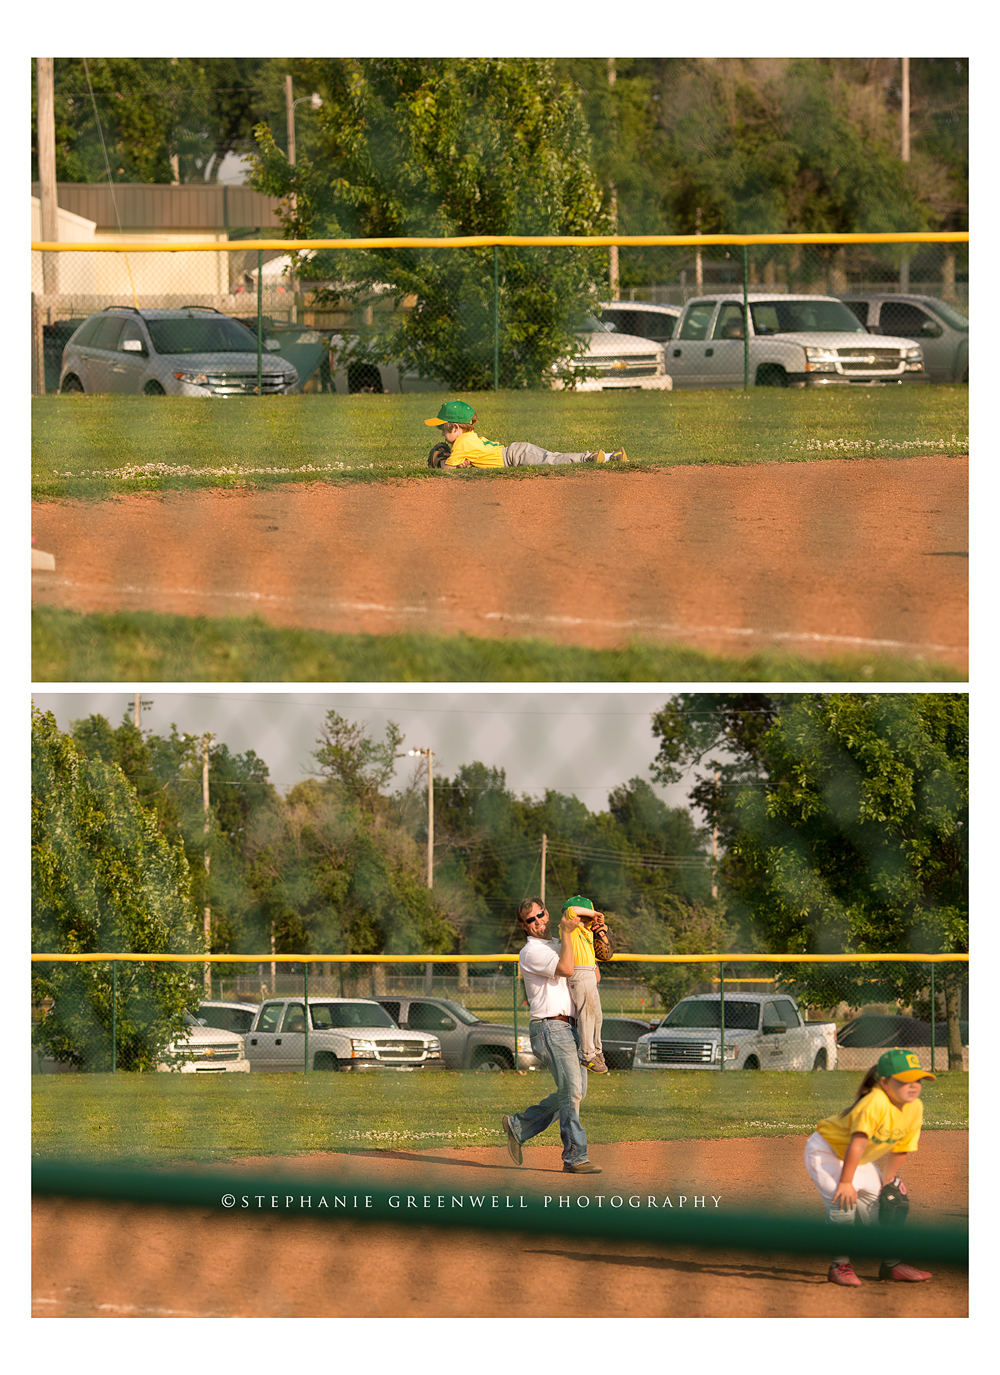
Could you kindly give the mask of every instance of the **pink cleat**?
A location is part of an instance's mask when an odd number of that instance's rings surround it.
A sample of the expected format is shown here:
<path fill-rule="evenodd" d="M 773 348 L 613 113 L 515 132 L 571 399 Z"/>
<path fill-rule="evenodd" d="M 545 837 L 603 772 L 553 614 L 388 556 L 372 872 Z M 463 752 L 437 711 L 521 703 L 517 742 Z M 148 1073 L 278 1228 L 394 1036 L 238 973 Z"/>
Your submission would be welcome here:
<path fill-rule="evenodd" d="M 857 1276 L 849 1262 L 831 1264 L 828 1274 L 828 1281 L 834 1284 L 849 1287 L 860 1287 L 862 1282 Z"/>

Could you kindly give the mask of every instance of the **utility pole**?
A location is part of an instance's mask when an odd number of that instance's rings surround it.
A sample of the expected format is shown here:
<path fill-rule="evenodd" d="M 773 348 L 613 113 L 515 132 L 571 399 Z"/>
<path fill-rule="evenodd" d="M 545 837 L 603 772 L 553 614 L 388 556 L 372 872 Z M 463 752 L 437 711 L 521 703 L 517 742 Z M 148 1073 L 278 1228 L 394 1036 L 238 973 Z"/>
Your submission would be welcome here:
<path fill-rule="evenodd" d="M 718 842 L 718 797 L 720 773 L 718 766 L 716 766 L 714 776 L 714 796 L 712 842 L 712 882 L 711 895 L 713 900 L 718 898 L 717 874 Z"/>
<path fill-rule="evenodd" d="M 427 758 L 428 780 L 428 829 L 427 852 L 427 886 L 430 891 L 433 885 L 433 749 L 421 747 L 412 749 L 407 753 L 411 756 L 421 756 Z M 424 991 L 427 996 L 433 992 L 433 963 L 427 963 L 425 967 L 425 980 Z"/>
<path fill-rule="evenodd" d="M 36 61 L 37 85 L 37 127 L 41 240 L 45 242 L 57 242 L 59 238 L 55 148 L 53 58 L 38 57 Z M 46 295 L 58 292 L 58 269 L 55 254 L 42 254 L 43 290 Z"/>
<path fill-rule="evenodd" d="M 542 833 L 541 860 L 541 879 L 540 896 L 543 907 L 545 902 L 546 870 L 547 834 Z"/>
<path fill-rule="evenodd" d="M 700 293 L 703 288 L 703 280 L 702 257 L 701 250 L 697 248 L 695 256 L 695 279 L 697 291 Z M 701 232 L 702 211 L 701 207 L 696 207 L 695 217 L 696 219 L 696 226 L 695 233 L 700 236 Z"/>
<path fill-rule="evenodd" d="M 901 161 L 907 165 L 910 160 L 910 97 L 909 58 L 905 57 L 901 59 L 902 70 L 901 117 Z M 909 260 L 906 249 L 904 248 L 900 266 L 899 283 L 900 293 L 909 292 Z"/>
<path fill-rule="evenodd" d="M 296 157 L 294 123 L 294 107 L 292 77 L 289 73 L 285 79 L 285 89 L 287 124 L 287 151 L 288 161 L 291 166 L 295 166 Z"/>
<path fill-rule="evenodd" d="M 618 245 L 610 245 L 609 250 L 609 279 L 610 299 L 617 300 L 619 291 L 619 274 Z M 612 234 L 618 234 L 617 212 L 617 191 L 613 180 L 610 181 L 611 222 Z M 613 93 L 616 83 L 616 71 L 615 58 L 607 58 L 608 72 L 608 81 Z M 612 117 L 612 128 L 613 150 L 616 136 L 617 122 Z"/>
<path fill-rule="evenodd" d="M 209 838 L 210 826 L 209 759 L 210 742 L 215 738 L 210 734 L 205 734 L 202 739 L 203 753 L 202 783 L 204 815 L 204 866 L 206 878 L 206 899 L 207 897 L 207 882 L 210 870 Z M 210 951 L 211 941 L 211 928 L 210 907 L 207 901 L 204 910 L 204 929 L 206 949 Z M 211 964 L 206 963 L 204 977 L 206 995 L 211 999 L 212 991 Z"/>

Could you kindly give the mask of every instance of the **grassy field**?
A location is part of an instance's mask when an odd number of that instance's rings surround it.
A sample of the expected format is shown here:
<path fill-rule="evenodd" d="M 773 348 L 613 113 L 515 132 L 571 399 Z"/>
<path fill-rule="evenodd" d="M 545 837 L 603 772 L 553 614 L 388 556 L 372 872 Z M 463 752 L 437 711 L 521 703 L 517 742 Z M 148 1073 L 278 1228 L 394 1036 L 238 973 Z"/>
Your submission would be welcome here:
<path fill-rule="evenodd" d="M 526 1106 L 552 1091 L 548 1074 L 466 1074 L 442 1072 L 431 1074 L 130 1075 L 55 1075 L 33 1077 L 33 1152 L 36 1158 L 69 1158 L 163 1166 L 183 1162 L 222 1163 L 237 1158 L 288 1156 L 326 1150 L 421 1149 L 503 1145 L 500 1115 Z M 861 1077 L 856 1071 L 819 1073 L 617 1073 L 591 1082 L 583 1114 L 589 1141 L 594 1144 L 624 1141 L 703 1139 L 810 1134 L 817 1121 L 851 1102 Z M 967 1075 L 945 1073 L 924 1092 L 925 1130 L 967 1130 L 969 1124 Z M 538 1140 L 548 1146 L 559 1143 L 554 1127 Z"/>
<path fill-rule="evenodd" d="M 41 605 L 32 612 L 32 681 L 41 682 L 71 681 L 388 682 L 587 682 L 756 681 L 819 682 L 964 681 L 965 675 L 955 669 L 868 653 L 812 659 L 771 651 L 740 658 L 718 657 L 681 646 L 631 645 L 623 649 L 596 650 L 527 639 L 490 640 L 465 636 L 332 634 L 271 626 L 260 618 L 194 618 L 148 612 L 84 613 Z"/>
<path fill-rule="evenodd" d="M 322 396 L 212 399 L 48 395 L 33 400 L 32 443 L 33 494 L 36 499 L 105 497 L 114 493 L 196 487 L 262 486 L 287 481 L 369 481 L 419 477 L 429 480 L 572 480 L 576 471 L 463 473 L 456 479 L 426 469 L 426 453 L 438 433 L 421 422 L 436 413 L 444 396 Z M 504 444 L 520 438 L 565 451 L 625 446 L 632 462 L 651 465 L 771 463 L 833 457 L 891 457 L 968 452 L 968 388 L 954 385 L 816 390 L 687 391 L 572 394 L 499 392 L 468 396 L 479 412 L 479 432 Z"/>

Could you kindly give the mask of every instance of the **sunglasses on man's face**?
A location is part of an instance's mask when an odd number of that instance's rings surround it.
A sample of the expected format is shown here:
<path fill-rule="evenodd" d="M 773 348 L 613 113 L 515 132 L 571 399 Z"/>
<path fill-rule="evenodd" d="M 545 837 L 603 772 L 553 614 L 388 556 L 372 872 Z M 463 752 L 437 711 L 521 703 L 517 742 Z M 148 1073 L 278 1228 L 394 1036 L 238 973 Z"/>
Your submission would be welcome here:
<path fill-rule="evenodd" d="M 542 911 L 531 917 L 525 918 L 523 920 L 523 925 L 532 924 L 547 916 L 547 910 L 543 909 Z"/>

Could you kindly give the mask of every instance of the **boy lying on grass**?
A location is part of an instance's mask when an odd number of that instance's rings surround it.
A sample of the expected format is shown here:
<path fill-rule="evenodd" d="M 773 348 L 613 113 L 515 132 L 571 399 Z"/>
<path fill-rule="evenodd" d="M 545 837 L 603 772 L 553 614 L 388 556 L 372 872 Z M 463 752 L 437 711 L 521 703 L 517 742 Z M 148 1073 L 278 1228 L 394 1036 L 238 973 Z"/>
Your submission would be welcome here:
<path fill-rule="evenodd" d="M 475 431 L 476 412 L 467 402 L 451 401 L 443 404 L 436 417 L 424 421 L 425 425 L 440 428 L 444 438 L 434 445 L 428 457 L 428 466 L 450 471 L 461 468 L 494 469 L 517 466 L 536 466 L 575 463 L 604 463 L 610 461 L 626 462 L 628 458 L 624 449 L 589 451 L 581 453 L 564 453 L 551 451 L 531 443 L 519 441 L 503 446 L 496 442 L 482 439 Z"/>

